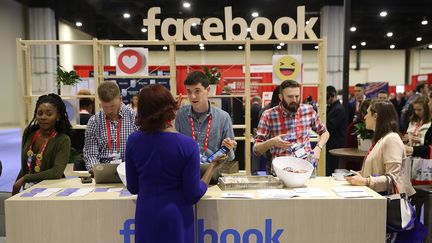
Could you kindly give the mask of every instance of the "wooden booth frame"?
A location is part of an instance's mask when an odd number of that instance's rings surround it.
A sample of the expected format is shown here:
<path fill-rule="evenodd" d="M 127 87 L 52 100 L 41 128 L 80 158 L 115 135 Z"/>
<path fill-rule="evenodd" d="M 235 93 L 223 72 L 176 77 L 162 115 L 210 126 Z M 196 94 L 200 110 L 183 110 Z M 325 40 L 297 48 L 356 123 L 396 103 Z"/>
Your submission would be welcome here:
<path fill-rule="evenodd" d="M 159 41 L 137 40 L 99 40 L 95 38 L 91 40 L 75 40 L 71 41 L 49 40 L 26 40 L 16 39 L 17 55 L 18 81 L 19 97 L 23 97 L 19 101 L 19 116 L 20 126 L 23 131 L 27 124 L 32 118 L 32 99 L 39 97 L 32 94 L 31 65 L 31 55 L 30 57 L 31 46 L 42 45 L 63 45 L 67 44 L 76 45 L 88 45 L 92 46 L 95 90 L 102 81 L 108 77 L 104 75 L 103 50 L 103 46 L 117 45 L 122 44 L 126 46 L 151 46 L 155 45 L 160 46 L 169 45 L 170 72 L 170 76 L 109 76 L 111 78 L 170 78 L 171 93 L 177 97 L 176 76 L 176 46 L 181 45 L 197 45 L 201 43 L 205 45 L 244 45 L 245 57 L 245 92 L 244 96 L 246 101 L 251 101 L 250 85 L 273 85 L 275 84 L 251 83 L 250 62 L 252 45 L 274 45 L 282 42 L 288 44 L 318 44 L 318 113 L 323 123 L 326 124 L 326 88 L 327 84 L 326 77 L 327 64 L 326 60 L 327 52 L 327 42 L 326 38 L 311 40 L 313 39 L 275 40 L 250 40 L 250 39 L 230 41 L 226 40 L 220 41 L 187 41 L 183 40 L 179 41 Z M 234 129 L 245 129 L 245 133 L 244 137 L 236 137 L 236 140 L 245 140 L 245 166 L 246 174 L 250 176 L 251 170 L 251 143 L 252 139 L 251 132 L 251 123 L 250 116 L 251 102 L 245 102 L 245 124 L 233 124 Z M 318 165 L 318 176 L 325 176 L 326 160 L 324 147 Z M 97 91 L 94 95 L 61 96 L 64 98 L 84 98 L 86 97 L 95 98 L 95 112 L 99 111 L 99 101 Z M 225 95 L 217 95 L 209 97 L 228 97 Z"/>

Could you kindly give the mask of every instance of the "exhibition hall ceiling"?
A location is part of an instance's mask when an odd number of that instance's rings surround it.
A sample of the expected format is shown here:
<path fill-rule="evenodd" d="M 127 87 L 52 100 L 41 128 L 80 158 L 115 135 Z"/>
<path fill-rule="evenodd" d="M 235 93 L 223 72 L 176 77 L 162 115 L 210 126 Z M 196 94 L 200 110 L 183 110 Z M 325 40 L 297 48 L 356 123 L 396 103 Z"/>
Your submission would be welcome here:
<path fill-rule="evenodd" d="M 312 29 L 320 37 L 320 12 L 322 7 L 328 5 L 343 6 L 344 0 L 205 0 L 85 0 L 75 0 L 71 1 L 57 0 L 18 0 L 29 7 L 49 7 L 54 10 L 58 19 L 66 21 L 75 26 L 77 22 L 83 24 L 77 28 L 99 39 L 124 40 L 147 40 L 147 33 L 143 25 L 143 19 L 147 18 L 148 10 L 152 7 L 161 7 L 161 13 L 156 16 L 162 21 L 167 18 L 183 19 L 185 20 L 193 17 L 201 19 L 201 24 L 210 17 L 216 17 L 225 22 L 224 6 L 232 6 L 232 18 L 240 17 L 246 20 L 249 26 L 254 18 L 251 13 L 256 12 L 259 16 L 267 18 L 274 24 L 277 19 L 287 16 L 297 20 L 297 6 L 305 5 L 305 20 L 318 16 L 318 21 Z M 350 47 L 358 49 L 390 49 L 425 48 L 432 47 L 432 0 L 351 0 L 351 22 L 350 27 L 355 27 L 355 31 L 350 31 Z M 236 49 L 239 46 L 206 46 L 205 50 Z M 202 35 L 202 25 L 198 25 L 190 28 L 193 35 Z M 256 49 L 276 49 L 278 45 L 257 46 Z M 181 47 L 180 49 L 199 49 L 198 45 Z M 156 30 L 156 38 L 161 39 L 159 26 Z M 306 45 L 303 49 L 313 49 L 315 45 Z M 263 28 L 259 25 L 258 32 L 264 32 Z M 289 28 L 285 25 L 283 31 L 287 32 Z M 238 26 L 234 26 L 234 32 L 238 32 Z M 184 7 L 185 3 L 189 3 L 190 7 Z M 174 31 L 171 26 L 170 32 Z"/>

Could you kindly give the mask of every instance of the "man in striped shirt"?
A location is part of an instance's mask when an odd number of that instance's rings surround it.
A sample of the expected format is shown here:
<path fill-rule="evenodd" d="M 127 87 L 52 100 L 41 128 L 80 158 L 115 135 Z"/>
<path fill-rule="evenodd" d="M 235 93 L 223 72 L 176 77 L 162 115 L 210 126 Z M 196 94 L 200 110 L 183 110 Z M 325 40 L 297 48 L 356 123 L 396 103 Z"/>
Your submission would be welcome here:
<path fill-rule="evenodd" d="M 136 113 L 130 108 L 123 104 L 118 85 L 114 82 L 110 81 L 104 81 L 98 88 L 98 94 L 102 109 L 101 111 L 94 115 L 89 119 L 85 133 L 84 158 L 87 170 L 92 171 L 94 165 L 102 163 L 109 163 L 113 161 L 124 161 L 125 152 L 128 136 L 132 133 L 137 130 L 135 122 Z"/>
<path fill-rule="evenodd" d="M 311 151 L 311 146 L 309 141 L 311 130 L 314 130 L 320 137 L 318 142 L 314 149 L 314 156 L 318 159 L 320 156 L 321 150 L 329 138 L 329 133 L 312 106 L 307 104 L 300 104 L 300 86 L 296 81 L 290 80 L 285 80 L 280 86 L 280 92 L 279 97 L 281 101 L 279 105 L 265 111 L 260 120 L 255 138 L 254 151 L 258 156 L 270 150 L 273 158 L 281 156 L 296 156 L 294 147 L 299 148 L 303 147 L 306 153 Z"/>

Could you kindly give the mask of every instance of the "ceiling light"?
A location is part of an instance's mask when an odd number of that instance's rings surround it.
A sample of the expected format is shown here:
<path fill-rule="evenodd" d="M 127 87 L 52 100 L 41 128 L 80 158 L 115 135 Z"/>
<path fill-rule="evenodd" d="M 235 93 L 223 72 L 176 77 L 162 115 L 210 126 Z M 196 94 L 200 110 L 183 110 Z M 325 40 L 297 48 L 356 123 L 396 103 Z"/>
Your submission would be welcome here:
<path fill-rule="evenodd" d="M 277 49 L 281 49 L 282 48 L 279 44 L 277 47 Z"/>
<path fill-rule="evenodd" d="M 309 25 L 309 20 L 308 20 L 305 22 L 307 26 L 308 23 Z"/>
<path fill-rule="evenodd" d="M 432 49 L 432 44 L 428 45 L 428 48 L 431 49 Z"/>
<path fill-rule="evenodd" d="M 258 12 L 253 12 L 252 14 L 252 18 L 253 17 L 255 18 L 259 16 Z"/>
<path fill-rule="evenodd" d="M 352 49 L 356 49 L 358 47 L 356 45 L 352 45 Z"/>
<path fill-rule="evenodd" d="M 423 25 L 427 25 L 428 23 L 428 21 L 426 20 L 422 20 L 421 23 Z"/>
<path fill-rule="evenodd" d="M 129 13 L 125 13 L 124 12 L 123 17 L 126 19 L 130 18 L 130 14 Z"/>
<path fill-rule="evenodd" d="M 192 23 L 192 26 L 195 26 L 193 27 L 197 26 L 197 23 Z"/>
<path fill-rule="evenodd" d="M 241 50 L 243 49 L 243 46 L 238 46 L 238 49 Z"/>
<path fill-rule="evenodd" d="M 117 46 L 122 47 L 123 47 L 123 44 L 120 44 Z"/>
<path fill-rule="evenodd" d="M 183 5 L 184 8 L 190 8 L 191 4 L 188 2 L 184 2 Z"/>
<path fill-rule="evenodd" d="M 75 24 L 77 27 L 81 27 L 82 26 L 82 22 L 77 21 Z"/>
<path fill-rule="evenodd" d="M 283 46 L 285 45 L 285 43 L 281 43 L 278 45 Z"/>
<path fill-rule="evenodd" d="M 169 48 L 167 46 L 163 46 L 163 50 L 167 50 Z"/>
<path fill-rule="evenodd" d="M 247 32 L 250 32 L 251 30 L 251 28 L 247 28 Z"/>
<path fill-rule="evenodd" d="M 390 49 L 394 49 L 395 47 L 395 45 L 393 43 L 391 46 L 390 44 Z"/>
<path fill-rule="evenodd" d="M 206 48 L 204 46 L 200 46 L 200 50 L 204 50 Z"/>
<path fill-rule="evenodd" d="M 418 37 L 417 36 L 416 41 L 420 42 L 422 39 L 422 37 Z"/>
<path fill-rule="evenodd" d="M 361 46 L 366 46 L 367 43 L 363 41 L 362 43 L 361 41 Z"/>
<path fill-rule="evenodd" d="M 387 35 L 387 37 L 392 37 L 393 36 L 393 32 L 389 32 L 385 35 Z"/>
<path fill-rule="evenodd" d="M 142 28 L 141 31 L 141 32 L 146 33 L 147 31 L 147 29 L 146 28 Z"/>
<path fill-rule="evenodd" d="M 357 30 L 356 27 L 355 28 L 354 26 L 350 28 L 351 33 L 352 32 L 355 32 Z"/>
<path fill-rule="evenodd" d="M 315 48 L 313 49 L 318 49 L 318 45 L 317 45 L 313 47 Z"/>
<path fill-rule="evenodd" d="M 202 47 L 205 45 L 202 43 L 200 43 L 199 46 Z"/>
<path fill-rule="evenodd" d="M 381 11 L 380 14 L 381 17 L 386 17 L 388 13 L 386 12 L 388 11 Z"/>

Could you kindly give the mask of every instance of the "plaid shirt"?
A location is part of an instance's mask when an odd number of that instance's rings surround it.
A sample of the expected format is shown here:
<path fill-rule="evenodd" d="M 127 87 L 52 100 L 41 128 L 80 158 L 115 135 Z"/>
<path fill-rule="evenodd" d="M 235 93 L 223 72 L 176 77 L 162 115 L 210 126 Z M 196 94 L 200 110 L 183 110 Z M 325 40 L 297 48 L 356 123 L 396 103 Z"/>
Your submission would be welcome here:
<path fill-rule="evenodd" d="M 92 171 L 93 165 L 101 163 L 108 163 L 113 159 L 109 156 L 117 150 L 117 120 L 113 121 L 109 120 L 112 149 L 109 151 L 108 145 L 108 141 L 106 123 L 107 118 L 104 112 L 100 111 L 89 119 L 85 133 L 84 158 L 87 170 Z M 124 162 L 126 145 L 129 135 L 137 130 L 135 122 L 136 113 L 130 108 L 123 104 L 122 103 L 119 113 L 121 126 L 120 129 L 120 157 Z"/>
<path fill-rule="evenodd" d="M 299 112 L 299 118 L 300 122 L 299 133 L 296 138 L 296 113 L 288 112 L 283 109 L 283 119 L 287 133 L 287 140 L 292 143 L 300 143 L 305 146 L 306 153 L 310 151 L 311 147 L 309 139 L 311 129 L 320 135 L 327 131 L 325 126 L 321 121 L 318 115 L 311 105 L 301 104 L 298 111 Z M 280 120 L 281 105 L 265 110 L 260 120 L 255 138 L 254 137 L 255 143 L 267 141 L 269 139 L 282 134 L 283 130 Z M 275 147 L 271 147 L 270 151 L 273 158 L 281 156 L 293 156 L 292 152 Z M 256 154 L 255 145 L 254 147 L 254 151 Z"/>

